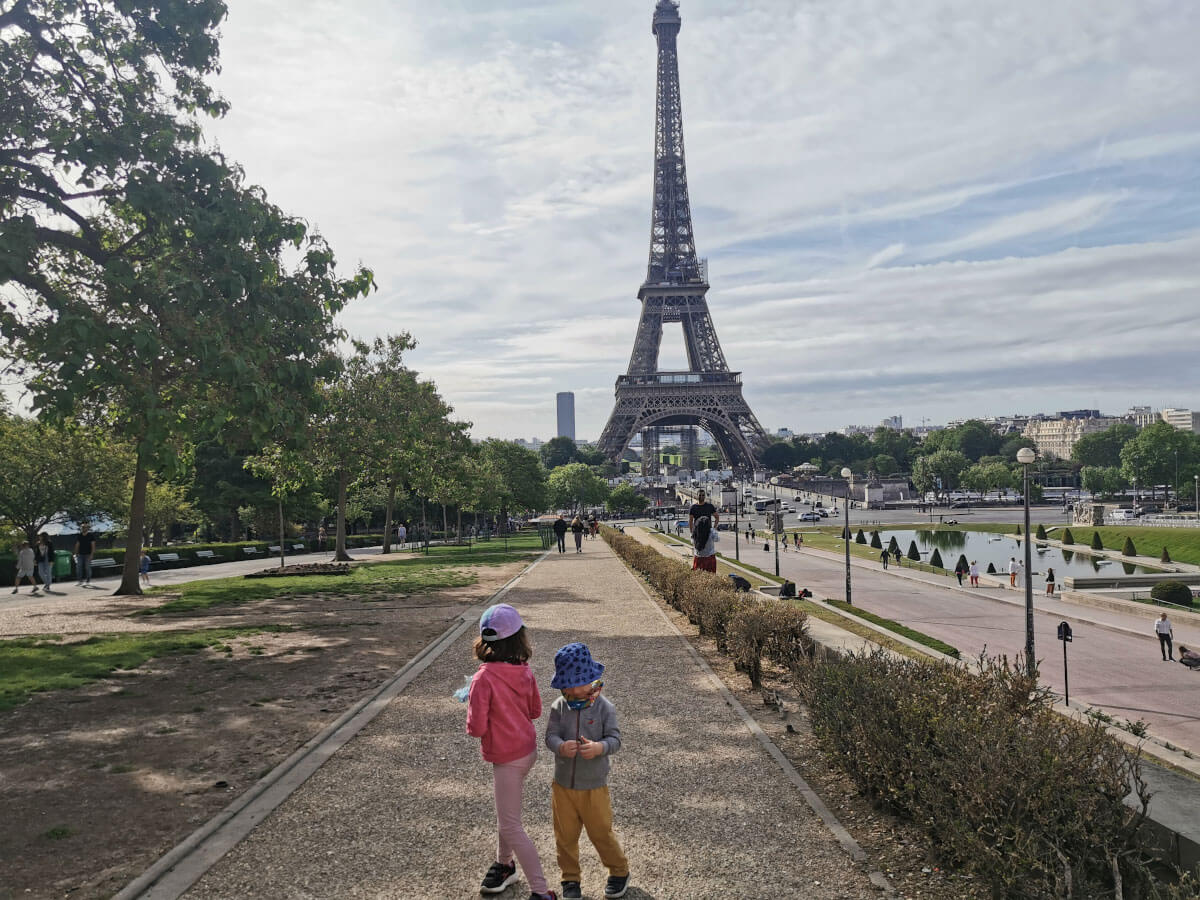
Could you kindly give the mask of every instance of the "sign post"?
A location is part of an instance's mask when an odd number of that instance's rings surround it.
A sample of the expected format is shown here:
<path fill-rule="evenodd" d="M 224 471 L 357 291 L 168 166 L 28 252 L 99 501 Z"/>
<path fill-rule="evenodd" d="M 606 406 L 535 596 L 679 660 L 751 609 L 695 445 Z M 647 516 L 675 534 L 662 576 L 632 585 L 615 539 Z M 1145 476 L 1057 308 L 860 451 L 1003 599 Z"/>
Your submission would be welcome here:
<path fill-rule="evenodd" d="M 1062 642 L 1064 658 L 1064 693 L 1065 703 L 1069 706 L 1069 689 L 1067 659 L 1067 644 L 1073 641 L 1072 629 L 1070 625 L 1067 621 L 1063 621 L 1058 625 L 1057 632 L 1057 638 Z"/>

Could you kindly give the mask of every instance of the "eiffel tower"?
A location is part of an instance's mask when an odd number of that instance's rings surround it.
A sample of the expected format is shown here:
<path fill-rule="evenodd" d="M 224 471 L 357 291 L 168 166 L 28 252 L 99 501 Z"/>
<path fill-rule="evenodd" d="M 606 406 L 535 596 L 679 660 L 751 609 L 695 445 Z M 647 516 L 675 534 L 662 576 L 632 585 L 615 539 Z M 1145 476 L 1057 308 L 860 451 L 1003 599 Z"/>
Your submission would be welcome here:
<path fill-rule="evenodd" d="M 696 257 L 685 164 L 677 48 L 681 20 L 676 0 L 658 0 L 651 27 L 658 43 L 656 146 L 651 236 L 647 276 L 637 295 L 643 307 L 627 374 L 618 377 L 615 388 L 616 404 L 597 446 L 611 459 L 617 460 L 638 432 L 643 436 L 643 472 L 657 472 L 658 434 L 662 430 L 692 432 L 697 425 L 714 437 L 729 467 L 753 468 L 757 449 L 766 442 L 766 435 L 742 396 L 741 373 L 729 370 L 707 307 L 707 262 Z M 681 323 L 689 365 L 688 371 L 660 371 L 658 365 L 663 323 Z"/>

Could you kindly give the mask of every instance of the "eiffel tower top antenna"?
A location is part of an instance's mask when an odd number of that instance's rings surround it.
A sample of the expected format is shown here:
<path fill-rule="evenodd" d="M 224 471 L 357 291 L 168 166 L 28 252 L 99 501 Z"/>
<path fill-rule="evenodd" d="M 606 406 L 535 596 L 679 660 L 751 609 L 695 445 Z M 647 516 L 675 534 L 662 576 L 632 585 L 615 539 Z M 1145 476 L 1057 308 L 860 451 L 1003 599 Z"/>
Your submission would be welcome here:
<path fill-rule="evenodd" d="M 706 282 L 706 275 L 696 253 L 687 181 L 677 47 L 677 37 L 682 27 L 677 0 L 659 0 L 652 21 L 652 32 L 657 38 L 658 56 L 654 184 L 649 261 L 646 284 L 693 284 Z"/>

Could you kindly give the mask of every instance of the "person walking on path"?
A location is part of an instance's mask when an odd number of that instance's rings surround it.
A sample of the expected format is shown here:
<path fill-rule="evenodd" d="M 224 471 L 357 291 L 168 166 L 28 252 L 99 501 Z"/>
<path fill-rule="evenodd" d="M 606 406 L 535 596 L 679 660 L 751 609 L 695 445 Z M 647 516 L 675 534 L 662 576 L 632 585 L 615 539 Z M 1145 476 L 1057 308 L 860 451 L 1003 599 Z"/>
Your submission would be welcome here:
<path fill-rule="evenodd" d="M 151 560 L 149 555 L 145 548 L 143 548 L 139 562 L 139 570 L 141 578 L 141 583 L 146 586 L 150 586 L 150 570 Z"/>
<path fill-rule="evenodd" d="M 1010 579 L 1010 587 L 1016 587 L 1017 576 L 1020 568 L 1015 556 L 1010 558 L 1010 562 L 1008 567 L 1008 571 Z"/>
<path fill-rule="evenodd" d="M 976 587 L 979 585 L 979 567 L 977 561 L 971 561 L 968 571 L 970 580 L 970 585 Z"/>
<path fill-rule="evenodd" d="M 557 900 L 556 893 L 549 891 L 536 847 L 525 831 L 521 820 L 522 798 L 525 780 L 537 757 L 537 735 L 533 724 L 542 714 L 541 696 L 528 661 L 533 654 L 525 627 L 517 610 L 506 603 L 490 606 L 480 617 L 480 636 L 475 640 L 474 655 L 482 663 L 469 684 L 466 733 L 481 740 L 481 756 L 493 765 L 494 795 L 498 829 L 497 859 L 487 871 L 481 885 L 481 893 L 498 894 L 517 881 L 516 862 L 518 860 L 532 892 L 530 900 Z"/>
<path fill-rule="evenodd" d="M 892 554 L 894 561 L 897 565 L 901 565 L 901 552 L 898 545 L 893 548 Z"/>
<path fill-rule="evenodd" d="M 327 538 L 327 532 L 325 526 L 320 524 L 318 531 L 317 540 L 318 538 L 318 550 L 323 553 L 326 550 Z"/>
<path fill-rule="evenodd" d="M 92 556 L 94 552 L 95 542 L 95 536 L 91 533 L 89 524 L 85 522 L 81 526 L 73 550 L 76 559 L 77 569 L 77 586 L 90 585 Z"/>
<path fill-rule="evenodd" d="M 552 527 L 557 539 L 558 552 L 565 553 L 565 536 L 567 529 L 567 524 L 561 513 L 554 522 Z"/>
<path fill-rule="evenodd" d="M 962 586 L 963 582 L 963 578 L 966 573 L 966 569 L 965 564 L 960 560 L 956 565 L 954 572 L 959 586 Z"/>
<path fill-rule="evenodd" d="M 45 593 L 52 593 L 54 551 L 50 537 L 45 531 L 39 535 L 38 541 L 34 548 L 38 577 Z"/>
<path fill-rule="evenodd" d="M 711 519 L 702 515 L 697 521 L 692 532 L 693 546 L 692 569 L 716 573 L 716 553 L 715 544 L 718 539 L 716 530 Z"/>
<path fill-rule="evenodd" d="M 396 539 L 398 544 L 403 551 L 407 542 L 407 528 L 403 523 L 399 523 L 396 528 Z"/>
<path fill-rule="evenodd" d="M 1048 568 L 1046 574 L 1046 589 L 1045 593 L 1048 595 L 1053 595 L 1054 593 L 1056 577 L 1053 568 Z"/>
<path fill-rule="evenodd" d="M 590 519 L 588 524 L 589 532 L 589 539 L 594 540 L 597 538 L 599 525 L 598 521 L 594 515 Z"/>
<path fill-rule="evenodd" d="M 629 863 L 614 832 L 611 799 L 607 783 L 610 766 L 607 758 L 621 749 L 621 737 L 613 704 L 602 695 L 604 666 L 594 661 L 586 644 L 576 642 L 564 646 L 555 655 L 555 674 L 551 686 L 562 691 L 551 707 L 544 742 L 555 755 L 554 775 L 552 785 L 552 814 L 558 863 L 561 873 L 562 900 L 581 900 L 580 831 L 584 829 L 609 873 L 603 897 L 618 898 L 625 896 L 629 881 Z"/>
<path fill-rule="evenodd" d="M 27 579 L 32 588 L 32 596 L 40 595 L 38 584 L 34 576 L 35 568 L 35 553 L 28 541 L 21 541 L 17 556 L 15 584 L 12 593 L 15 594 L 19 593 L 19 587 L 23 578 Z"/>
<path fill-rule="evenodd" d="M 584 531 L 584 526 L 582 521 L 579 516 L 575 516 L 572 521 L 570 528 L 574 537 L 574 541 L 577 553 L 582 553 L 582 538 Z"/>
<path fill-rule="evenodd" d="M 883 569 L 887 570 L 889 566 L 889 554 L 886 547 L 882 552 L 880 557 L 882 564 Z"/>
<path fill-rule="evenodd" d="M 1163 661 L 1174 660 L 1173 651 L 1173 631 L 1171 623 L 1166 612 L 1162 612 L 1159 619 L 1155 621 L 1155 631 L 1158 637 Z"/>

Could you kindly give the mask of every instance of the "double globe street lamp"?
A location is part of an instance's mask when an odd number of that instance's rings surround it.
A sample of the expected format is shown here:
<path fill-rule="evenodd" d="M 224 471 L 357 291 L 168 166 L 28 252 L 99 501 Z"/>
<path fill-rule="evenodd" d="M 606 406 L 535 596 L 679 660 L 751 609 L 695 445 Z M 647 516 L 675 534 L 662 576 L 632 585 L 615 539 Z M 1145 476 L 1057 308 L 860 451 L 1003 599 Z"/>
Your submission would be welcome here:
<path fill-rule="evenodd" d="M 1031 448 L 1025 447 L 1017 451 L 1017 460 L 1023 467 L 1024 541 L 1024 568 L 1026 620 L 1025 625 L 1026 636 L 1025 647 L 1026 665 L 1027 673 L 1032 677 L 1036 676 L 1036 667 L 1034 643 L 1034 624 L 1031 561 L 1031 544 L 1029 490 L 1029 466 L 1036 460 L 1036 454 Z"/>

